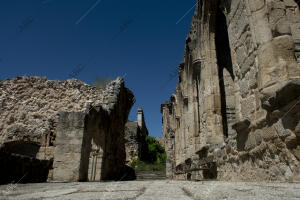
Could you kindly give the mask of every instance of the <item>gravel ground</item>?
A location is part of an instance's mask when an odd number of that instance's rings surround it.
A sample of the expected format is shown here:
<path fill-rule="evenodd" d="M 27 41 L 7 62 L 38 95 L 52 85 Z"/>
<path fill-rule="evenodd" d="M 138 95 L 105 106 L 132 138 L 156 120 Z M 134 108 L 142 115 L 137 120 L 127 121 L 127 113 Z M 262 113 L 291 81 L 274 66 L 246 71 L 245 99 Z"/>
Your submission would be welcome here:
<path fill-rule="evenodd" d="M 6 185 L 0 186 L 0 200 L 25 200 L 29 199 L 48 200 L 52 199 L 61 200 L 136 200 L 172 200 L 176 199 L 189 200 L 267 200 L 300 200 L 300 184 L 281 183 L 227 182 L 208 181 L 202 182 L 172 181 L 164 180 L 166 181 L 143 181 L 121 182 L 104 182 L 98 183 L 94 182 L 82 183 L 50 183 L 28 184 Z"/>

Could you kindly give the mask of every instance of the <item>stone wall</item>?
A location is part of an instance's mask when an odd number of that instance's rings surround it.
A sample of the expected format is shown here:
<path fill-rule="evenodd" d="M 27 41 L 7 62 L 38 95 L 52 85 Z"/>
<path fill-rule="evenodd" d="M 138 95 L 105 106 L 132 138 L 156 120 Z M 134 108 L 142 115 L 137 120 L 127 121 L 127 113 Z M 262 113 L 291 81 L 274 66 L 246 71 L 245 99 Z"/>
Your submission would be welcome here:
<path fill-rule="evenodd" d="M 1 108 L 0 117 L 1 122 L 0 127 L 0 143 L 1 151 L 9 155 L 16 157 L 28 157 L 32 160 L 42 161 L 47 164 L 48 176 L 48 180 L 63 181 L 78 181 L 110 179 L 118 179 L 124 170 L 125 156 L 124 130 L 128 115 L 134 100 L 133 94 L 129 90 L 124 87 L 124 81 L 119 78 L 113 81 L 103 88 L 97 88 L 86 84 L 78 80 L 73 79 L 65 81 L 50 81 L 43 77 L 19 77 L 6 80 L 0 83 L 0 104 Z M 16 166 L 12 165 L 5 171 L 0 171 L 1 176 L 7 174 L 13 174 L 13 171 L 19 171 Z M 14 180 L 21 177 L 12 175 L 9 179 Z M 27 167 L 32 164 L 23 162 Z M 44 177 L 38 181 L 46 181 Z M 26 177 L 26 180 L 30 181 L 30 177 Z M 96 157 L 100 158 L 95 162 Z"/>
<path fill-rule="evenodd" d="M 146 138 L 148 135 L 148 131 L 144 118 L 144 114 L 142 108 L 139 108 L 138 111 L 137 117 L 137 121 L 135 122 L 129 121 L 126 123 L 125 132 L 125 139 L 126 159 L 126 163 L 130 163 L 132 161 L 136 159 L 142 159 L 144 154 L 147 149 Z"/>
<path fill-rule="evenodd" d="M 187 179 L 196 179 L 216 178 L 222 180 L 300 180 L 300 137 L 299 133 L 300 127 L 300 66 L 297 62 L 300 32 L 299 30 L 300 14 L 298 6 L 294 0 L 226 0 L 222 1 L 214 0 L 198 0 L 189 35 L 187 35 L 184 60 L 179 66 L 179 80 L 175 93 L 168 102 L 162 105 L 164 142 L 167 154 L 167 174 L 168 178 Z"/>

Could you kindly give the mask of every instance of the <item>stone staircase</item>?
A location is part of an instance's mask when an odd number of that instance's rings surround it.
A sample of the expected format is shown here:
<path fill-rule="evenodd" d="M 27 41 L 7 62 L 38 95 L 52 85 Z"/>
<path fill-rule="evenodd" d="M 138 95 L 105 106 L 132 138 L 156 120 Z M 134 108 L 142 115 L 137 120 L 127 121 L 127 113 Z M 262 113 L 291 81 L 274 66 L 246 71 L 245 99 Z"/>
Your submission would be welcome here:
<path fill-rule="evenodd" d="M 136 180 L 140 181 L 151 180 L 162 180 L 166 179 L 165 172 L 159 171 L 136 171 Z"/>

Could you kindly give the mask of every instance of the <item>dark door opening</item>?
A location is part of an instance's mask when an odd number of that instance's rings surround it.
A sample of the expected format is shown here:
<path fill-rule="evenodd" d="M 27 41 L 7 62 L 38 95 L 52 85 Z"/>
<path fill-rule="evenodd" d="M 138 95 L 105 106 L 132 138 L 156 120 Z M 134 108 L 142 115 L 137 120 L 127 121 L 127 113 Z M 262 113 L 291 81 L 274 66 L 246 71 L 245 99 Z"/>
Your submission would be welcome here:
<path fill-rule="evenodd" d="M 48 178 L 49 172 L 52 168 L 53 160 L 40 160 L 36 158 L 36 156 L 40 149 L 40 145 L 36 143 L 24 142 L 12 142 L 8 143 L 5 143 L 4 147 L 0 151 L 0 163 L 1 161 L 0 170 L 0 184 L 17 183 L 35 183 L 46 182 Z"/>

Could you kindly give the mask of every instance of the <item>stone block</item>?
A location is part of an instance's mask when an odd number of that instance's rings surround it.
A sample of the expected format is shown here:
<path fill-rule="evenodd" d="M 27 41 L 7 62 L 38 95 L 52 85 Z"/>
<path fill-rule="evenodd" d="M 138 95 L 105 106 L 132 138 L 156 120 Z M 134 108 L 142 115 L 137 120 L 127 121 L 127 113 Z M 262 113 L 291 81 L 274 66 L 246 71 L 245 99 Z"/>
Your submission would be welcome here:
<path fill-rule="evenodd" d="M 262 142 L 262 138 L 261 133 L 262 135 L 261 131 L 255 131 L 254 134 L 256 142 L 256 145 L 260 145 Z"/>
<path fill-rule="evenodd" d="M 248 137 L 245 144 L 245 149 L 246 151 L 250 151 L 251 149 L 255 148 L 256 144 L 257 145 L 256 141 L 256 137 L 255 134 L 251 133 L 248 135 Z"/>
<path fill-rule="evenodd" d="M 249 96 L 251 97 L 246 98 L 241 101 L 241 106 L 242 104 L 241 109 L 242 109 L 241 111 L 243 116 L 245 117 L 249 117 L 250 115 L 250 114 L 254 113 L 255 109 L 255 97 L 253 96 Z"/>
<path fill-rule="evenodd" d="M 284 0 L 284 5 L 285 3 L 286 7 L 290 7 L 297 8 L 297 5 L 295 1 L 293 0 Z"/>
<path fill-rule="evenodd" d="M 246 57 L 245 63 L 240 66 L 241 70 L 242 76 L 246 76 L 245 75 L 250 69 L 254 69 L 252 71 L 254 70 L 255 58 L 256 55 L 253 52 L 252 54 Z"/>
<path fill-rule="evenodd" d="M 272 140 L 278 137 L 277 133 L 274 127 L 270 126 L 272 127 L 266 127 L 261 130 L 262 132 L 261 131 L 261 135 L 263 139 L 263 140 L 267 141 Z"/>
<path fill-rule="evenodd" d="M 240 79 L 239 85 L 241 94 L 243 98 L 246 97 L 246 96 L 249 92 L 249 80 L 247 75 L 246 77 L 241 80 Z"/>
<path fill-rule="evenodd" d="M 254 31 L 253 29 L 255 36 L 257 45 L 261 45 L 268 42 L 272 40 L 272 33 L 270 27 L 268 23 L 268 20 L 266 15 L 264 9 L 260 10 L 259 10 L 252 15 L 251 18 L 255 20 L 255 22 L 253 25 Z"/>
<path fill-rule="evenodd" d="M 299 146 L 291 151 L 293 152 L 293 153 L 295 157 L 299 160 L 300 160 L 300 146 Z"/>
<path fill-rule="evenodd" d="M 294 39 L 294 42 L 300 41 L 300 23 L 295 23 L 293 24 L 290 25 L 293 41 Z"/>
<path fill-rule="evenodd" d="M 260 68 L 259 75 L 259 87 L 262 88 L 267 87 L 273 84 L 275 84 L 286 79 L 287 75 L 287 64 L 291 62 L 294 57 L 293 46 L 293 42 L 291 36 L 286 35 L 284 36 L 280 36 L 273 39 L 272 41 L 265 44 L 259 49 L 259 57 L 258 55 Z"/>
<path fill-rule="evenodd" d="M 227 108 L 235 108 L 236 103 L 235 102 L 235 96 L 226 96 L 226 104 Z"/>
<path fill-rule="evenodd" d="M 285 12 L 287 12 L 283 9 L 273 9 L 269 14 L 269 21 L 271 26 L 275 25 L 277 23 L 278 26 L 278 21 L 282 27 L 283 25 L 284 27 L 284 24 L 279 22 L 280 19 L 284 19 L 285 17 Z M 289 28 L 288 26 L 287 28 Z"/>
<path fill-rule="evenodd" d="M 285 9 L 285 3 L 283 2 L 276 1 L 278 2 L 273 1 L 269 1 L 268 3 L 268 7 L 271 9 Z"/>
<path fill-rule="evenodd" d="M 249 21 L 246 10 L 242 9 L 244 10 L 241 10 L 240 15 L 236 22 L 236 31 L 237 29 L 236 35 L 238 39 L 245 31 L 246 31 L 248 26 L 249 26 Z"/>
<path fill-rule="evenodd" d="M 288 148 L 296 148 L 298 144 L 298 142 L 299 142 L 297 137 L 294 133 L 290 131 L 290 135 L 285 139 L 285 142 Z M 288 129 L 287 131 L 289 131 Z"/>
<path fill-rule="evenodd" d="M 243 66 L 242 65 L 247 56 L 246 49 L 242 44 L 236 51 L 236 55 L 237 63 L 239 66 Z"/>
<path fill-rule="evenodd" d="M 249 76 L 249 88 L 252 89 L 256 88 L 257 86 L 257 73 L 255 68 L 254 66 L 250 69 Z"/>
<path fill-rule="evenodd" d="M 78 144 L 67 144 L 67 143 L 60 145 L 61 144 L 57 145 L 57 147 L 55 149 L 57 155 L 58 155 L 65 152 L 80 153 L 81 153 L 81 150 L 82 142 L 78 141 Z"/>
<path fill-rule="evenodd" d="M 253 12 L 258 11 L 256 10 L 261 10 L 265 5 L 265 1 L 263 0 L 251 0 L 253 1 L 249 1 L 250 10 Z"/>
<path fill-rule="evenodd" d="M 285 19 L 281 19 L 281 20 L 278 21 L 280 22 L 277 22 L 275 29 L 278 34 L 281 35 L 286 35 L 291 34 L 290 22 Z"/>
<path fill-rule="evenodd" d="M 282 124 L 282 120 L 280 119 L 274 126 L 276 130 L 278 135 L 281 139 L 284 139 L 292 134 L 291 133 L 290 131 L 285 129 Z"/>

